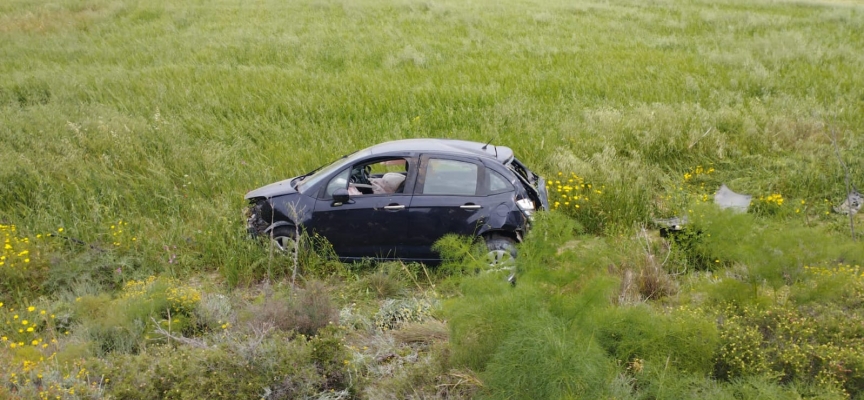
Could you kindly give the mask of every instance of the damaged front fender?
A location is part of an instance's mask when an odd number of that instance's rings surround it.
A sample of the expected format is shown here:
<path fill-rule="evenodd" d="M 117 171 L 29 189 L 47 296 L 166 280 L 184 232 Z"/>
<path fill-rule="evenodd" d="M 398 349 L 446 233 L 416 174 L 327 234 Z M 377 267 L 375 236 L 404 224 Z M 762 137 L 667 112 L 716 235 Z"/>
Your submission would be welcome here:
<path fill-rule="evenodd" d="M 305 211 L 308 207 L 304 205 L 303 198 L 296 194 L 281 196 L 274 198 L 251 198 L 246 211 L 247 230 L 251 237 L 256 237 L 260 235 L 267 235 L 273 230 L 282 226 L 288 226 L 292 227 L 305 225 L 309 216 Z"/>

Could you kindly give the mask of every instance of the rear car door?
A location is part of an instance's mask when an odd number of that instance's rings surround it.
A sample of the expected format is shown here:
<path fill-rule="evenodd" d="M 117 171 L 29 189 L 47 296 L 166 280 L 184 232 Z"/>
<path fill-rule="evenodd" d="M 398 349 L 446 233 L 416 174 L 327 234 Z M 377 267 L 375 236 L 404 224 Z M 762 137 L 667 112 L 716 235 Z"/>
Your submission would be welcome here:
<path fill-rule="evenodd" d="M 421 155 L 419 170 L 409 211 L 410 229 L 406 231 L 405 250 L 406 257 L 420 259 L 435 259 L 439 257 L 431 248 L 433 243 L 448 233 L 470 236 L 475 235 L 486 221 L 490 206 L 481 189 L 486 178 L 485 167 L 478 159 L 432 154 Z"/>

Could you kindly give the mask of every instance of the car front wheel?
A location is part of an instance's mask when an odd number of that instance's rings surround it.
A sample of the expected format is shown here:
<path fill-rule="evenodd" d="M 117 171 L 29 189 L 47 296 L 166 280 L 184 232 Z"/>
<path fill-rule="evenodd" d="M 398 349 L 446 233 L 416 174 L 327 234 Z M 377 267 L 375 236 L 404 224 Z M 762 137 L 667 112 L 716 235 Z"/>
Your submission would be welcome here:
<path fill-rule="evenodd" d="M 294 256 L 298 249 L 298 242 L 296 233 L 297 233 L 293 227 L 281 226 L 272 230 L 269 235 L 274 251 L 280 254 L 290 256 Z"/>

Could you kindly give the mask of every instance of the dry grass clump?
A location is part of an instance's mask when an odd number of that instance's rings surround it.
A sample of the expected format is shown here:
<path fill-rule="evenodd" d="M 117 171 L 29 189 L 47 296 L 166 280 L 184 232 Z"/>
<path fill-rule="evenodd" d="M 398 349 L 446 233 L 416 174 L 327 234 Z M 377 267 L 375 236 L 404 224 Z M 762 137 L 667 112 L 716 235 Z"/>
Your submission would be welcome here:
<path fill-rule="evenodd" d="M 406 324 L 400 329 L 392 332 L 393 336 L 402 343 L 410 344 L 414 343 L 427 344 L 437 341 L 445 341 L 449 340 L 449 331 L 445 323 L 433 319 L 423 322 Z"/>
<path fill-rule="evenodd" d="M 636 265 L 624 266 L 618 273 L 621 277 L 621 283 L 618 298 L 618 304 L 627 304 L 650 300 L 654 300 L 676 294 L 678 291 L 678 285 L 674 278 L 650 255 L 645 257 L 644 262 Z"/>
<path fill-rule="evenodd" d="M 317 281 L 309 281 L 304 288 L 297 288 L 287 293 L 266 293 L 264 298 L 258 303 L 249 306 L 246 316 L 246 320 L 250 327 L 259 327 L 264 326 L 286 331 L 292 330 L 305 335 L 314 335 L 321 328 L 338 322 L 339 312 L 331 299 L 329 291 L 324 283 Z"/>
<path fill-rule="evenodd" d="M 374 335 L 361 338 L 358 342 L 346 347 L 354 352 L 353 363 L 357 364 L 356 368 L 364 370 L 368 383 L 362 387 L 361 398 L 378 399 L 461 399 L 474 398 L 483 387 L 481 379 L 474 371 L 464 368 L 454 368 L 450 360 L 450 348 L 448 331 L 446 325 L 439 321 L 429 321 L 422 323 L 405 324 L 401 329 L 390 331 L 377 331 Z"/>
<path fill-rule="evenodd" d="M 392 275 L 382 271 L 378 271 L 366 277 L 363 282 L 368 291 L 374 294 L 378 299 L 392 298 L 398 296 L 405 288 L 403 283 Z"/>
<path fill-rule="evenodd" d="M 643 228 L 639 239 L 643 245 L 640 253 L 628 258 L 619 265 L 612 264 L 609 269 L 610 273 L 620 276 L 621 280 L 616 301 L 620 304 L 629 304 L 651 300 L 655 300 L 676 294 L 679 288 L 676 279 L 663 267 L 668 260 L 668 254 L 664 255 L 657 254 L 657 247 L 665 248 L 666 254 L 671 250 L 664 244 L 657 245 Z"/>

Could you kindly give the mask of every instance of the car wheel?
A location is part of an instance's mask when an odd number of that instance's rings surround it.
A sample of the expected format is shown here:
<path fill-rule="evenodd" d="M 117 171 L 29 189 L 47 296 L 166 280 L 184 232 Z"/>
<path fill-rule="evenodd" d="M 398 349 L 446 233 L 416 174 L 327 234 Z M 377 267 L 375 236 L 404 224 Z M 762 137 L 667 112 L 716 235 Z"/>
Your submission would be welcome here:
<path fill-rule="evenodd" d="M 515 259 L 517 254 L 516 245 L 516 241 L 511 238 L 505 236 L 493 234 L 485 237 L 486 245 L 488 250 L 487 255 L 487 260 L 491 269 L 505 269 L 515 267 Z"/>
<path fill-rule="evenodd" d="M 297 252 L 298 246 L 298 242 L 296 239 L 296 232 L 293 227 L 281 226 L 283 227 L 278 227 L 272 230 L 269 236 L 274 250 L 280 254 L 292 256 Z"/>

